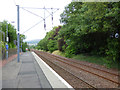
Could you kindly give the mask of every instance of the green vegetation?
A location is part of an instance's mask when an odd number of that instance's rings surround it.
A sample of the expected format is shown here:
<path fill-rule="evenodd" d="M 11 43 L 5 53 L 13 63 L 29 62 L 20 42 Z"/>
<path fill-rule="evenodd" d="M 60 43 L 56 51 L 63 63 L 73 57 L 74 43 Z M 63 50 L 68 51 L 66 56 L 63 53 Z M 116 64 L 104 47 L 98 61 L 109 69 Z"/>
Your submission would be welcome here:
<path fill-rule="evenodd" d="M 22 51 L 25 52 L 26 52 L 26 48 L 28 48 L 29 50 L 27 43 L 25 42 L 23 43 L 22 44 Z"/>
<path fill-rule="evenodd" d="M 59 27 L 54 27 L 53 30 L 52 29 L 49 33 L 48 31 L 44 39 L 40 40 L 40 41 L 37 46 L 37 50 L 38 49 L 46 51 L 50 51 L 51 53 L 56 50 L 58 50 L 58 40 L 57 42 L 58 38 L 58 33 L 61 27 L 62 26 L 57 26 Z"/>
<path fill-rule="evenodd" d="M 111 68 L 118 69 L 118 62 L 112 62 L 111 66 L 110 64 L 109 66 L 108 62 L 106 62 L 106 58 L 105 57 L 95 56 L 91 55 L 93 56 L 91 56 L 83 54 L 79 54 L 81 55 L 74 55 L 72 58 L 77 60 L 91 62 L 89 63 L 94 63 L 100 65 L 102 65 L 108 68 Z"/>
<path fill-rule="evenodd" d="M 2 33 L 2 43 L 3 41 L 5 45 L 6 44 L 7 30 L 7 25 L 8 27 L 8 31 L 9 43 L 8 42 L 9 48 L 15 48 L 16 47 L 14 43 L 14 40 L 18 39 L 17 38 L 16 30 L 14 26 L 6 21 L 2 21 L 4 22 L 0 22 L 1 28 L 0 29 L 1 29 L 4 34 L 5 32 L 5 37 Z M 4 45 L 3 49 L 5 47 Z"/>
<path fill-rule="evenodd" d="M 81 55 L 77 55 L 73 56 L 73 59 L 82 60 L 80 61 L 85 61 L 93 63 L 98 63 L 96 64 L 104 65 L 105 63 L 104 62 L 106 59 L 102 57 L 96 56 L 92 56 L 80 54 Z"/>
<path fill-rule="evenodd" d="M 55 51 L 51 53 L 53 54 L 65 57 L 65 56 L 64 52 L 62 52 L 58 50 Z"/>
<path fill-rule="evenodd" d="M 6 37 L 7 37 L 7 26 L 8 26 L 8 37 L 9 37 L 9 41 L 8 41 L 9 48 L 16 48 L 16 45 L 17 45 L 17 33 L 16 33 L 16 30 L 14 26 L 6 21 L 0 22 L 0 29 L 3 33 L 0 34 L 2 35 L 2 39 L 0 41 L 2 43 L 2 50 L 4 54 L 6 50 L 5 46 L 7 42 L 6 42 Z M 25 35 L 20 34 L 20 47 L 22 42 L 23 47 L 23 49 L 27 47 L 27 45 L 23 45 L 26 44 L 25 42 L 22 41 L 25 39 Z M 24 49 L 23 51 L 25 51 Z M 3 33 L 5 33 L 3 34 Z M 4 35 L 4 34 L 6 34 Z M 24 47 L 25 46 L 25 47 Z"/>
<path fill-rule="evenodd" d="M 80 55 L 89 55 L 93 60 L 89 60 L 97 63 L 97 62 L 102 64 L 103 63 L 107 64 L 108 67 L 110 67 L 114 64 L 112 63 L 118 63 L 120 59 L 120 37 L 116 38 L 115 35 L 117 32 L 120 36 L 120 2 L 89 2 L 91 3 L 86 2 L 82 3 L 83 2 L 71 2 L 65 9 L 61 15 L 61 19 L 60 20 L 62 24 L 64 25 L 59 28 L 59 27 L 52 28 L 54 29 L 49 32 L 48 32 L 45 38 L 38 43 L 37 48 L 43 50 L 52 52 L 57 49 L 65 53 L 65 56 L 68 57 L 72 58 L 73 56 Z M 92 56 L 99 56 L 98 58 L 100 58 L 99 60 L 97 58 L 93 59 Z M 101 58 L 100 57 L 105 57 L 105 59 L 103 59 Z"/>

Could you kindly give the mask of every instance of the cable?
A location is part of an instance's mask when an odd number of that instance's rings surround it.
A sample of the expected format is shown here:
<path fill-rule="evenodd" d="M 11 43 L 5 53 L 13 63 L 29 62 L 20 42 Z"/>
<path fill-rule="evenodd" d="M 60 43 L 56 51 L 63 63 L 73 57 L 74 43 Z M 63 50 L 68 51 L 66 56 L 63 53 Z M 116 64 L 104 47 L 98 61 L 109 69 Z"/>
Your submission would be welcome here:
<path fill-rule="evenodd" d="M 49 14 L 51 14 L 46 8 L 45 9 Z"/>
<path fill-rule="evenodd" d="M 37 23 L 24 32 L 22 34 L 26 33 L 28 31 L 37 25 L 43 21 L 45 20 L 41 20 L 41 21 Z M 50 15 L 45 18 L 45 19 L 49 17 Z"/>
<path fill-rule="evenodd" d="M 40 8 L 32 7 L 20 7 L 22 8 L 33 9 L 44 9 L 44 8 Z M 54 9 L 61 9 L 59 8 L 52 8 Z M 52 9 L 50 8 L 45 8 L 46 9 Z"/>
<path fill-rule="evenodd" d="M 37 25 L 43 21 L 45 20 L 41 20 L 41 21 L 37 23 L 24 32 L 22 34 L 26 33 L 28 31 Z M 50 15 L 45 18 L 45 19 L 49 17 Z"/>
<path fill-rule="evenodd" d="M 33 9 L 42 9 L 44 8 L 40 8 L 32 7 L 20 7 L 22 8 Z"/>
<path fill-rule="evenodd" d="M 60 9 L 58 8 L 45 8 L 45 5 L 44 8 L 39 8 L 27 7 L 21 7 L 22 9 L 34 15 L 43 19 L 44 20 L 42 20 L 34 25 L 24 32 L 21 34 L 23 34 L 30 30 L 41 22 L 44 21 L 44 28 L 46 31 L 46 24 L 45 19 L 46 19 L 50 16 L 52 16 L 52 26 L 53 24 L 53 14 L 58 10 Z M 44 18 L 30 11 L 25 9 L 25 8 L 32 9 L 44 9 Z M 45 16 L 45 9 L 49 14 L 51 14 L 46 17 Z M 46 9 L 51 9 L 52 11 L 52 13 L 51 13 Z M 53 9 L 57 9 L 57 10 L 53 12 Z"/>
<path fill-rule="evenodd" d="M 23 8 L 22 9 L 34 15 L 43 19 L 44 19 L 44 18 L 30 11 Z"/>
<path fill-rule="evenodd" d="M 13 0 L 13 1 L 16 7 L 16 3 L 15 0 Z"/>
<path fill-rule="evenodd" d="M 28 31 L 37 25 L 43 21 L 42 19 L 41 21 L 40 21 L 34 25 L 24 32 L 22 34 L 26 33 Z"/>

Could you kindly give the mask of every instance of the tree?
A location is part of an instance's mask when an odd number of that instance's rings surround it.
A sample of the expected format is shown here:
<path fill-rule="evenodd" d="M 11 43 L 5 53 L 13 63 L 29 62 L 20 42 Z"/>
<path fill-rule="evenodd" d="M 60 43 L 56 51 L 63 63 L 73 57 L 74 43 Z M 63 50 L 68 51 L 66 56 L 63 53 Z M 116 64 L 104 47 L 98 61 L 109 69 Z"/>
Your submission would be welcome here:
<path fill-rule="evenodd" d="M 115 38 L 111 39 L 110 36 L 112 33 L 114 38 L 114 35 L 117 31 L 120 35 L 119 27 L 120 29 L 120 2 L 116 3 L 111 2 L 107 2 L 101 3 L 95 2 L 87 3 L 89 2 L 84 3 L 80 2 L 71 2 L 67 7 L 66 6 L 64 11 L 61 15 L 61 19 L 60 21 L 64 24 L 59 33 L 60 38 L 64 37 L 64 39 L 67 45 L 66 50 L 65 48 L 66 55 L 71 56 L 71 54 L 88 53 L 100 55 L 109 55 L 112 59 L 117 60 L 119 55 L 118 56 L 120 50 L 118 46 L 120 45 L 119 38 L 116 41 Z M 111 48 L 114 46 L 114 49 Z"/>
<path fill-rule="evenodd" d="M 58 33 L 61 27 L 62 26 L 57 26 L 59 27 L 54 27 L 51 31 L 47 32 L 46 36 L 44 37 L 46 38 L 44 38 L 38 43 L 37 48 L 42 50 L 47 51 L 53 52 L 53 51 L 58 49 L 58 42 L 57 44 L 58 38 Z"/>
<path fill-rule="evenodd" d="M 6 37 L 8 36 L 7 35 L 7 28 L 6 28 L 8 24 L 8 34 L 9 40 L 8 45 L 9 43 L 9 48 L 15 48 L 16 47 L 14 43 L 14 40 L 17 40 L 17 36 L 15 27 L 6 21 L 2 21 L 4 22 L 1 22 L 1 28 L 4 33 L 5 33 L 5 37 Z M 5 43 L 6 42 L 6 38 L 5 38 Z"/>
<path fill-rule="evenodd" d="M 26 52 L 26 48 L 28 48 L 27 42 L 23 42 L 22 45 L 22 51 L 25 52 Z"/>

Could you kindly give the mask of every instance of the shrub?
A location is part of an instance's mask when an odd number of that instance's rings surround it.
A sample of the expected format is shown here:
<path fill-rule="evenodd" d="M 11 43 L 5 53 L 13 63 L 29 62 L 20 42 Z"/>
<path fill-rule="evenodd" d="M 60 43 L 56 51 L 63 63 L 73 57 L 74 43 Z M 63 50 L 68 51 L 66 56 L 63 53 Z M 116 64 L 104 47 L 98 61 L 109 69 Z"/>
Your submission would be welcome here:
<path fill-rule="evenodd" d="M 58 49 L 57 47 L 57 43 L 56 42 L 58 41 L 54 40 L 49 40 L 48 44 L 47 45 L 49 51 L 52 52 Z"/>

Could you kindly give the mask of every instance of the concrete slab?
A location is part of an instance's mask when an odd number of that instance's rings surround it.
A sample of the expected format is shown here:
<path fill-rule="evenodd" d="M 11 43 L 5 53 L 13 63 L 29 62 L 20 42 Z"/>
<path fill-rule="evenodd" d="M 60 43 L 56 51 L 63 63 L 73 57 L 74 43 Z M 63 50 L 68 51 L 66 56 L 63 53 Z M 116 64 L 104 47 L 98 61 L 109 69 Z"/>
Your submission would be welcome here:
<path fill-rule="evenodd" d="M 31 71 L 35 71 L 34 65 L 34 61 L 33 63 L 22 63 L 20 72 L 26 72 Z"/>
<path fill-rule="evenodd" d="M 38 65 L 34 57 L 30 52 L 25 52 L 27 53 L 23 53 L 20 57 L 20 61 L 18 64 L 17 59 L 14 60 L 7 64 L 3 67 L 3 77 L 2 81 L 3 83 L 2 88 L 48 88 L 46 87 L 51 88 L 51 86 L 43 73 L 40 67 L 38 67 Z"/>
<path fill-rule="evenodd" d="M 2 88 L 17 88 L 19 80 L 17 79 L 11 79 L 13 80 L 10 79 L 8 80 L 3 80 L 2 84 Z"/>
<path fill-rule="evenodd" d="M 31 74 L 33 75 L 29 74 L 25 74 L 23 75 L 19 75 L 19 83 L 18 88 L 42 88 L 42 87 L 38 78 L 37 74 Z"/>
<path fill-rule="evenodd" d="M 10 62 L 2 68 L 2 80 L 14 79 L 18 77 L 17 76 L 21 66 L 21 62 L 18 63 L 16 59 Z"/>
<path fill-rule="evenodd" d="M 16 59 L 14 59 L 14 60 L 10 62 L 3 67 L 2 68 L 2 88 L 17 88 L 17 87 L 19 80 L 17 78 L 21 65 L 21 62 L 18 63 Z"/>

